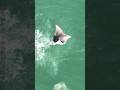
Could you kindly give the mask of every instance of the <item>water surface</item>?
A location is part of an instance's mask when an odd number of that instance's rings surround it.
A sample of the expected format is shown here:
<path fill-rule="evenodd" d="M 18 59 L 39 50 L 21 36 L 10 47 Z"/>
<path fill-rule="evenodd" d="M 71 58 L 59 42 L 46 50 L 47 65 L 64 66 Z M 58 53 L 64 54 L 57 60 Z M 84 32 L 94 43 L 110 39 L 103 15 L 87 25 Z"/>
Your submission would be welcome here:
<path fill-rule="evenodd" d="M 35 13 L 36 31 L 40 32 L 37 34 L 42 36 L 39 38 L 37 38 L 37 42 L 39 40 L 40 45 L 39 46 L 36 51 L 37 51 L 36 58 L 35 82 L 35 86 L 36 90 L 60 90 L 59 87 L 55 86 L 57 85 L 64 88 L 64 90 L 85 90 L 85 55 L 84 57 L 85 49 L 85 31 L 84 16 L 85 18 L 84 11 L 84 0 L 50 0 L 52 1 L 46 0 L 36 0 L 35 3 Z M 51 38 L 55 29 L 55 24 L 58 24 L 64 31 L 66 33 L 70 35 L 71 35 L 71 39 L 64 45 L 59 45 L 51 46 L 46 43 L 51 39 Z"/>

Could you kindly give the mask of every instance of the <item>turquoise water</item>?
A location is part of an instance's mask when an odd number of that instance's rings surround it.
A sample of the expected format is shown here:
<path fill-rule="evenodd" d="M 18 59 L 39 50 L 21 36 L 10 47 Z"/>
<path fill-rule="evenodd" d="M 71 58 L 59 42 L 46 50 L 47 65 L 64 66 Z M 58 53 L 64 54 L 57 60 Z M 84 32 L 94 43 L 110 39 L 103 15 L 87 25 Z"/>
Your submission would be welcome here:
<path fill-rule="evenodd" d="M 35 86 L 36 90 L 85 90 L 85 23 L 84 25 L 85 19 L 85 11 L 84 4 L 85 6 L 84 0 L 50 0 L 36 0 L 35 3 L 35 12 L 36 32 L 36 42 L 38 42 L 36 45 L 36 57 L 35 80 Z M 52 46 L 48 44 L 52 36 L 55 29 L 55 24 L 59 25 L 63 30 L 66 33 L 71 36 L 71 37 L 65 45 L 58 45 Z M 64 88 L 65 89 L 58 89 L 58 86 L 60 86 Z"/>

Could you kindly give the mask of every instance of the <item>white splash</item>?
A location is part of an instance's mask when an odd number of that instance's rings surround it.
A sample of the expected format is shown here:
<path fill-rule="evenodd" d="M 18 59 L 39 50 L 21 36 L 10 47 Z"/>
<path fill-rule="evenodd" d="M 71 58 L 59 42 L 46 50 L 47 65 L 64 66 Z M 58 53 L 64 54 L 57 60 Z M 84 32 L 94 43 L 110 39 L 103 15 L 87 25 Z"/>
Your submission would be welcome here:
<path fill-rule="evenodd" d="M 38 62 L 36 61 L 41 61 L 45 55 L 45 51 L 48 47 L 49 49 L 50 44 L 48 43 L 50 43 L 50 39 L 49 38 L 44 36 L 45 35 L 41 34 L 43 33 L 38 30 L 36 30 L 35 33 L 35 61 Z"/>
<path fill-rule="evenodd" d="M 60 83 L 54 85 L 54 86 L 53 90 L 71 90 L 69 89 L 68 88 L 64 82 L 60 82 Z"/>
<path fill-rule="evenodd" d="M 52 44 L 53 46 L 53 43 L 50 39 L 50 37 L 48 37 L 41 32 L 39 31 L 41 30 L 36 30 L 35 33 L 35 61 L 36 67 L 43 66 L 41 67 L 45 67 L 47 72 L 52 76 L 56 75 L 58 70 L 58 63 L 59 63 L 56 58 L 51 55 L 51 53 L 48 53 L 46 52 L 48 48 L 49 49 Z"/>

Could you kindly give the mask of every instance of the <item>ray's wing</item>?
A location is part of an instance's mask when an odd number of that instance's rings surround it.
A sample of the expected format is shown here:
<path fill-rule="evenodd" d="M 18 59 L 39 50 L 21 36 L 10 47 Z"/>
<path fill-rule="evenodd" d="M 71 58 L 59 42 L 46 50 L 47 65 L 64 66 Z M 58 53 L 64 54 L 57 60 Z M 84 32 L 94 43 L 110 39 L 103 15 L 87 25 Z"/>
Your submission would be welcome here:
<path fill-rule="evenodd" d="M 72 37 L 68 35 L 63 35 L 65 36 L 62 36 L 59 38 L 61 42 L 66 43 L 68 40 L 69 39 Z"/>
<path fill-rule="evenodd" d="M 56 26 L 56 30 L 54 34 L 56 36 L 65 35 L 61 28 L 57 25 Z"/>

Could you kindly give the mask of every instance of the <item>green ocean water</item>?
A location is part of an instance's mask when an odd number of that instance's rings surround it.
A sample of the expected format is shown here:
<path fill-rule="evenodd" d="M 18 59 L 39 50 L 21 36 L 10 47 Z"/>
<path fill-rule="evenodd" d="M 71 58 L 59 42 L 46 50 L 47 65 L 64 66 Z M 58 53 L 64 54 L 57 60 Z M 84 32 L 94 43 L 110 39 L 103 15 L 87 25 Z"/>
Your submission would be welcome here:
<path fill-rule="evenodd" d="M 38 34 L 34 37 L 41 36 L 36 39 L 36 43 L 38 40 L 39 44 L 36 44 L 38 48 L 36 48 L 37 53 L 36 55 L 35 80 L 35 90 L 85 90 L 85 6 L 85 1 L 83 0 L 35 0 L 35 17 L 36 33 L 38 30 Z M 50 46 L 49 47 L 48 42 L 51 38 L 55 29 L 55 24 L 59 25 L 63 30 L 66 34 L 70 35 L 71 37 L 65 45 L 60 45 Z M 62 85 L 64 89 L 60 89 L 55 88 L 54 89 L 55 85 Z M 61 84 L 61 82 L 64 84 L 64 85 Z M 65 89 L 67 86 L 68 89 Z"/>

